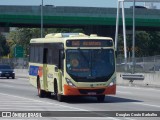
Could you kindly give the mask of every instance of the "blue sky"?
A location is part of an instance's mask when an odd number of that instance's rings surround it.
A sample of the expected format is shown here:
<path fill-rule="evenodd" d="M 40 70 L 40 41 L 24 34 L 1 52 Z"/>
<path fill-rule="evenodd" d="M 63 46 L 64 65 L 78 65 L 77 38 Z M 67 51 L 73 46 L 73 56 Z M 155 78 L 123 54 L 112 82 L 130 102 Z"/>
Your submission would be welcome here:
<path fill-rule="evenodd" d="M 77 6 L 92 7 L 116 7 L 117 5 L 117 0 L 43 0 L 44 1 L 44 5 L 48 5 L 63 6 Z M 0 5 L 40 5 L 42 0 L 4 0 L 0 0 Z M 132 5 L 132 3 L 125 3 L 125 7 L 133 6 Z M 143 3 L 137 3 L 137 5 L 143 5 Z"/>

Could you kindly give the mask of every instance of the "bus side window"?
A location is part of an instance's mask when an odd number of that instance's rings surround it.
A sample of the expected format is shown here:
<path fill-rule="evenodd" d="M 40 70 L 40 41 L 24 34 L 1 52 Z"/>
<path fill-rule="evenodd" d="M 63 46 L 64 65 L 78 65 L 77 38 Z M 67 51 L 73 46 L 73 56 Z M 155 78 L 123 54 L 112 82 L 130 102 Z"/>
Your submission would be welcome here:
<path fill-rule="evenodd" d="M 52 49 L 50 49 L 52 48 L 48 49 L 48 53 L 47 64 L 53 64 Z"/>
<path fill-rule="evenodd" d="M 59 50 L 59 67 L 58 65 L 59 69 L 62 69 L 63 71 L 63 66 L 64 54 L 64 50 Z"/>
<path fill-rule="evenodd" d="M 47 64 L 48 53 L 48 49 L 46 48 L 44 48 L 43 51 L 43 63 L 46 64 Z"/>

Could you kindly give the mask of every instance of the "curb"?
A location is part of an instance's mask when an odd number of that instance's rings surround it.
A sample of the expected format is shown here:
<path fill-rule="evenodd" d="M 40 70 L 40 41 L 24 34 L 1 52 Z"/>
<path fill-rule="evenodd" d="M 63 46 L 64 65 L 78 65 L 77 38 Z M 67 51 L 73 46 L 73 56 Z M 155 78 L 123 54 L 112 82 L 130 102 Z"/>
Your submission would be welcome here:
<path fill-rule="evenodd" d="M 17 78 L 30 78 L 27 76 L 14 76 Z"/>

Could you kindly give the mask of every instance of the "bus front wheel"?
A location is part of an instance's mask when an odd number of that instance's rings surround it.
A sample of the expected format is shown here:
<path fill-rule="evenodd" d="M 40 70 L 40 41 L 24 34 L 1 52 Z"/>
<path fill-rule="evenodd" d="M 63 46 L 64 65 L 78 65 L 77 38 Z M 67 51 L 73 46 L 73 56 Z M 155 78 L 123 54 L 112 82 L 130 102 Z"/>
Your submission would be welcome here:
<path fill-rule="evenodd" d="M 63 100 L 63 96 L 59 94 L 58 93 L 58 86 L 56 82 L 54 85 L 54 87 L 55 99 L 56 99 L 60 102 L 64 101 Z"/>

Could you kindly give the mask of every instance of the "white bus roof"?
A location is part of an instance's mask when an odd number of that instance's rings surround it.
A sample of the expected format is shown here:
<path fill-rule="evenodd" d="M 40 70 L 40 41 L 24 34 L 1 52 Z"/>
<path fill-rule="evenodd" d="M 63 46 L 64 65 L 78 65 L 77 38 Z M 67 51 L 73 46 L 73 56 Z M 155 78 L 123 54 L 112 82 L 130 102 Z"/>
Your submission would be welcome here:
<path fill-rule="evenodd" d="M 89 36 L 82 33 L 50 33 L 52 34 L 48 34 L 44 37 L 46 38 L 35 38 L 31 39 L 30 43 L 47 43 L 60 42 L 64 42 L 69 39 L 75 40 L 80 39 L 88 39 L 86 40 L 93 39 L 105 39 L 112 40 L 112 38 L 108 37 L 103 37 L 95 35 L 97 34 L 92 34 Z"/>

